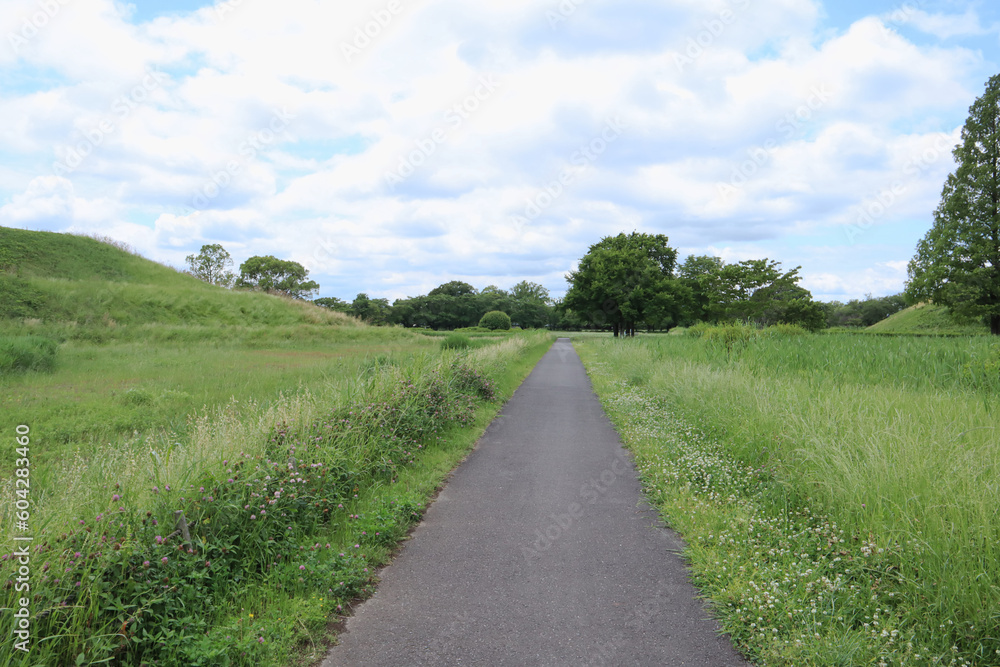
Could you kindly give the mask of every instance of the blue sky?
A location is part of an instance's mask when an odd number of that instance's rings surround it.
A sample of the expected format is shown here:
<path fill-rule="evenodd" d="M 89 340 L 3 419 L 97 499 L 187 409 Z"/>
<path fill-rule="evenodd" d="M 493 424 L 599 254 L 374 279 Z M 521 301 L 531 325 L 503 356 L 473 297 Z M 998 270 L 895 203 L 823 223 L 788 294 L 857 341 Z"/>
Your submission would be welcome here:
<path fill-rule="evenodd" d="M 900 292 L 916 242 L 928 231 L 968 108 L 1000 65 L 1000 12 L 994 3 L 945 0 L 882 2 L 795 0 L 508 0 L 474 4 L 455 0 L 329 2 L 318 0 L 143 1 L 83 0 L 4 0 L 0 16 L 0 226 L 104 234 L 128 242 L 146 256 L 177 267 L 204 244 L 222 243 L 239 263 L 252 255 L 271 254 L 305 264 L 325 295 L 351 299 L 360 292 L 391 299 L 424 293 L 449 279 L 507 288 L 523 279 L 540 282 L 557 297 L 566 290 L 565 275 L 600 237 L 634 230 L 666 234 L 682 254 L 711 254 L 729 261 L 766 257 L 801 268 L 802 282 L 821 301 Z"/>

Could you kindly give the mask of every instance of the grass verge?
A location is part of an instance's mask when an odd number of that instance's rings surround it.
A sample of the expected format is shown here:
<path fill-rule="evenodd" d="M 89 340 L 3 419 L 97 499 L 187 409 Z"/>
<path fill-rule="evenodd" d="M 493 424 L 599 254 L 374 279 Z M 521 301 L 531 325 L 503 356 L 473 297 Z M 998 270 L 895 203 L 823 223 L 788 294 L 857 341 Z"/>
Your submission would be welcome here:
<path fill-rule="evenodd" d="M 853 336 L 760 337 L 737 353 L 706 341 L 675 336 L 643 341 L 580 340 L 575 343 L 609 415 L 633 453 L 647 493 L 667 521 L 684 536 L 694 581 L 709 599 L 739 648 L 761 665 L 984 665 L 1000 663 L 1000 594 L 998 492 L 997 404 L 991 390 L 968 385 L 958 370 L 950 374 L 928 366 L 923 376 L 909 378 L 891 370 L 902 362 L 888 348 L 893 345 L 931 350 L 932 340 L 873 339 L 883 355 L 865 358 L 870 349 L 856 349 Z M 824 355 L 811 354 L 809 373 L 799 373 L 801 347 L 820 346 Z M 790 359 L 788 364 L 761 365 L 760 358 Z M 947 350 L 955 341 L 942 339 L 937 342 Z"/>

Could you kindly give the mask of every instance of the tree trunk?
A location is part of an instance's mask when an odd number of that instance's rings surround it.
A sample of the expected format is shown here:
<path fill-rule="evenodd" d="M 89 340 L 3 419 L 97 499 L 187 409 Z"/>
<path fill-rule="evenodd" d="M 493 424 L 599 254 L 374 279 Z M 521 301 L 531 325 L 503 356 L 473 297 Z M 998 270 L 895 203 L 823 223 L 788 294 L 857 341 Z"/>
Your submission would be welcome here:
<path fill-rule="evenodd" d="M 619 324 L 617 322 L 613 324 L 613 333 L 615 338 L 618 338 L 620 334 Z"/>
<path fill-rule="evenodd" d="M 1000 335 L 1000 315 L 994 314 L 990 316 L 990 324 L 991 334 L 996 335 Z"/>

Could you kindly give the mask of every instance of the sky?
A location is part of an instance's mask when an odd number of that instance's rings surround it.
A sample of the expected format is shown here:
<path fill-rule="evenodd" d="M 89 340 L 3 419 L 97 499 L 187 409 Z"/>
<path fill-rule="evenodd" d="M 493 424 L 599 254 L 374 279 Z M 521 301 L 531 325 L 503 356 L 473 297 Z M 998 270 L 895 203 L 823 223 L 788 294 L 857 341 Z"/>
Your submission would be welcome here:
<path fill-rule="evenodd" d="M 256 254 L 302 262 L 324 297 L 406 298 L 452 280 L 508 288 L 523 280 L 541 283 L 557 298 L 567 291 L 566 275 L 601 237 L 634 231 L 666 235 L 682 257 L 708 254 L 732 262 L 765 257 L 799 269 L 803 286 L 824 302 L 901 292 L 917 242 L 930 228 L 969 108 L 1000 68 L 1000 6 L 967 0 L 489 0 L 473 3 L 463 0 L 171 0 L 3 0 L 0 4 L 0 226 L 103 235 L 128 243 L 144 256 L 179 268 L 205 244 L 222 243 L 238 264 Z"/>

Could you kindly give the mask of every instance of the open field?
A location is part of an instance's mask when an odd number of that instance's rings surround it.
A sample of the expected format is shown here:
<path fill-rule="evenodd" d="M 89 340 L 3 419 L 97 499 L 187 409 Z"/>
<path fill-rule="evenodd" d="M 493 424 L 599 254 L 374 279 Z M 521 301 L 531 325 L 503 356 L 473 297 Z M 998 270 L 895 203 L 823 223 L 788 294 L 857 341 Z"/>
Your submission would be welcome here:
<path fill-rule="evenodd" d="M 619 341 L 583 337 L 575 342 L 609 414 L 634 454 L 649 496 L 690 545 L 687 555 L 700 588 L 712 599 L 727 630 L 752 658 L 768 665 L 1000 664 L 1000 450 L 995 347 L 984 338 L 887 338 L 850 335 L 764 336 L 727 350 L 724 345 L 685 336 L 661 336 Z"/>

